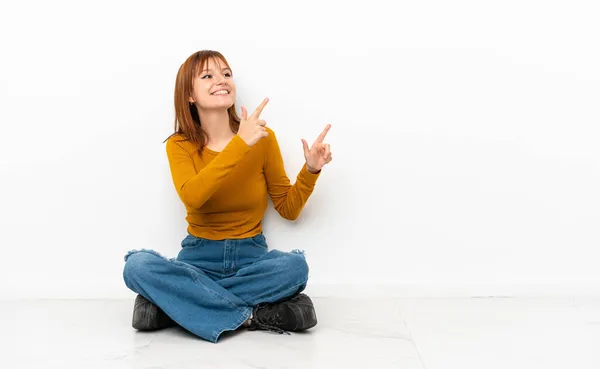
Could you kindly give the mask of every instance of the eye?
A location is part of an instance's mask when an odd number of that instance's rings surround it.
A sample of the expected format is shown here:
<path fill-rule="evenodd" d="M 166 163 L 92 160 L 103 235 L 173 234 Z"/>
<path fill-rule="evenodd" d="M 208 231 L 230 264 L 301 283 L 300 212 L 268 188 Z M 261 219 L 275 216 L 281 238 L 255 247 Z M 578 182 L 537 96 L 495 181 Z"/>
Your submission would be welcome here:
<path fill-rule="evenodd" d="M 201 79 L 205 79 L 205 77 L 212 77 L 210 76 L 212 75 L 208 74 L 202 77 L 201 78 Z"/>
<path fill-rule="evenodd" d="M 230 77 L 233 75 L 229 72 L 227 72 L 226 71 L 225 76 Z"/>

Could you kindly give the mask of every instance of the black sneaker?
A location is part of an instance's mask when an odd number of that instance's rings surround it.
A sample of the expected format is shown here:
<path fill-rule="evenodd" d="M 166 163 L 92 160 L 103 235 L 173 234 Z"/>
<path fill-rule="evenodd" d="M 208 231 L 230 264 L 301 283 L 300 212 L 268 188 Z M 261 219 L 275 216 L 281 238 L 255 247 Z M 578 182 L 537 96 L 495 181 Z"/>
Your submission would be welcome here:
<path fill-rule="evenodd" d="M 150 331 L 162 329 L 174 326 L 177 324 L 169 317 L 157 306 L 140 295 L 137 295 L 134 305 L 132 324 L 133 328 L 142 331 Z"/>
<path fill-rule="evenodd" d="M 271 304 L 262 303 L 253 308 L 253 315 L 250 322 L 249 330 L 266 330 L 290 334 L 286 331 L 292 331 L 296 332 L 305 330 L 314 327 L 317 323 L 316 313 L 311 299 L 306 294 L 299 294 L 290 299 L 279 303 Z"/>

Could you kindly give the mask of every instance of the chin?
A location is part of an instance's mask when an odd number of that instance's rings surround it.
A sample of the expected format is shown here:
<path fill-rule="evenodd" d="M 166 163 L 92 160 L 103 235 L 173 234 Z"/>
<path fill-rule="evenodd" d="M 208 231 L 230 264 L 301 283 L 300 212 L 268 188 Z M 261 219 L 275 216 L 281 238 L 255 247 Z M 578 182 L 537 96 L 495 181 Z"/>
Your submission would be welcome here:
<path fill-rule="evenodd" d="M 217 104 L 205 107 L 204 110 L 226 110 L 233 106 L 235 104 L 232 102 L 228 103 L 225 103 Z"/>
<path fill-rule="evenodd" d="M 227 109 L 234 105 L 235 100 L 231 99 L 227 99 L 216 103 L 214 107 L 217 108 L 223 108 Z"/>
<path fill-rule="evenodd" d="M 228 109 L 234 105 L 234 104 L 232 101 L 231 103 L 225 104 L 223 104 L 221 108 Z"/>

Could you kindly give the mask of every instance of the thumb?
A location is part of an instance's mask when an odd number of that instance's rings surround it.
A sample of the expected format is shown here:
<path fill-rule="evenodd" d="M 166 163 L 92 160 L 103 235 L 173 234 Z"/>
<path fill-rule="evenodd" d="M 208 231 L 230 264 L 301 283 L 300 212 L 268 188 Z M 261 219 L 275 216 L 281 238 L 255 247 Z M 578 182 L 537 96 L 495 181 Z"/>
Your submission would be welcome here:
<path fill-rule="evenodd" d="M 241 107 L 242 115 L 241 119 L 243 120 L 247 120 L 247 110 L 243 106 Z"/>
<path fill-rule="evenodd" d="M 308 156 L 309 152 L 309 147 L 307 141 L 305 139 L 301 139 L 303 146 L 303 148 L 305 156 Z"/>

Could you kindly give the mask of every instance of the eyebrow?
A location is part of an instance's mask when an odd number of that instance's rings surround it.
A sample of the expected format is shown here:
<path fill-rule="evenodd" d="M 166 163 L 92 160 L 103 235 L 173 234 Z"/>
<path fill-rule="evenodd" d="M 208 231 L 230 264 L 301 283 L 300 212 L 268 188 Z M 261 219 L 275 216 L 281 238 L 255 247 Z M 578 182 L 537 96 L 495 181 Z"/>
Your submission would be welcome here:
<path fill-rule="evenodd" d="M 222 67 L 221 71 L 226 70 L 230 70 L 231 72 L 231 69 L 227 67 L 223 68 Z M 202 72 L 212 71 L 214 69 L 204 69 Z"/>

